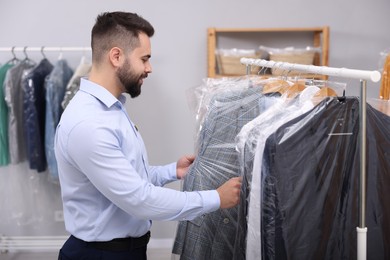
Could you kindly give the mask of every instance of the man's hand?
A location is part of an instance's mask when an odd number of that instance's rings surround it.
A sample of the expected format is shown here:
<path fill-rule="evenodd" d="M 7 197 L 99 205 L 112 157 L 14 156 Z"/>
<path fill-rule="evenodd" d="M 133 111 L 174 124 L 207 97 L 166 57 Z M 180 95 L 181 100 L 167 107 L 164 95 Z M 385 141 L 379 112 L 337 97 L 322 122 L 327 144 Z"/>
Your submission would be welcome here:
<path fill-rule="evenodd" d="M 230 179 L 220 186 L 217 190 L 218 193 L 220 197 L 220 208 L 222 209 L 227 208 L 231 208 L 235 206 L 239 203 L 240 199 L 240 194 L 242 179 L 242 177 L 235 177 Z"/>
<path fill-rule="evenodd" d="M 188 171 L 188 169 L 195 159 L 195 157 L 194 155 L 190 155 L 188 156 L 184 156 L 177 161 L 177 168 L 176 166 L 177 172 L 177 178 L 179 179 L 183 179 L 187 173 Z"/>

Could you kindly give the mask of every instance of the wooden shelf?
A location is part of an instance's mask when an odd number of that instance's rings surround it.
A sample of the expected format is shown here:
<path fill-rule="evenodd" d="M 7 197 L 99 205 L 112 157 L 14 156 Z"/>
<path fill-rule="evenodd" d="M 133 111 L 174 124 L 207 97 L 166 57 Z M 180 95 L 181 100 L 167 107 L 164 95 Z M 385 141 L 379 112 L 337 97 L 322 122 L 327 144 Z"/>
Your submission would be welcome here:
<path fill-rule="evenodd" d="M 319 66 L 328 66 L 329 52 L 329 29 L 328 25 L 323 27 L 297 28 L 208 28 L 208 51 L 207 55 L 208 67 L 208 77 L 236 76 L 234 75 L 228 75 L 218 74 L 217 69 L 217 63 L 215 51 L 219 48 L 233 48 L 232 45 L 235 40 L 237 41 L 234 48 L 241 48 L 239 45 L 249 46 L 251 43 L 254 48 L 264 44 L 269 47 L 281 47 L 281 45 L 292 46 L 292 41 L 306 41 L 306 46 L 321 47 L 321 54 L 317 53 L 315 54 L 313 64 Z M 224 36 L 230 46 L 225 47 L 221 41 L 222 36 Z M 267 43 L 263 44 L 262 40 L 263 40 Z"/>

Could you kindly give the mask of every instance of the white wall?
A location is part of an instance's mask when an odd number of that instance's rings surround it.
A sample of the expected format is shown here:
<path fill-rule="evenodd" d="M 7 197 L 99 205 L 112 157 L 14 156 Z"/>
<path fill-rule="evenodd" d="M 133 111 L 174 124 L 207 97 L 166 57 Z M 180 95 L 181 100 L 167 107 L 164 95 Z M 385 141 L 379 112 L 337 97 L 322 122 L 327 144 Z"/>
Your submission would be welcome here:
<path fill-rule="evenodd" d="M 60 1 L 38 0 L 1 0 L 0 5 L 0 47 L 19 46 L 89 46 L 91 28 L 98 12 L 119 10 L 136 12 L 151 22 L 157 31 L 152 40 L 152 60 L 153 72 L 144 84 L 142 96 L 128 102 L 128 110 L 133 120 L 139 127 L 149 151 L 149 157 L 152 164 L 162 164 L 175 160 L 183 154 L 193 152 L 194 116 L 188 108 L 185 92 L 189 88 L 200 84 L 207 72 L 206 55 L 206 28 L 211 27 L 310 27 L 330 25 L 330 47 L 329 66 L 373 70 L 378 69 L 381 51 L 390 48 L 389 17 L 390 4 L 389 0 L 340 0 L 319 1 L 315 0 L 276 0 L 272 1 L 248 0 L 204 0 L 190 1 L 168 0 L 133 1 L 73 0 Z M 177 223 L 154 223 L 153 236 L 159 238 L 173 238 L 176 224 Z M 359 95 L 359 81 L 348 81 L 347 95 Z M 379 84 L 369 83 L 368 97 L 377 97 L 379 93 Z M 78 63 L 80 54 L 65 53 L 64 57 L 69 59 L 73 65 Z M 0 64 L 11 58 L 11 53 L 0 53 Z M 6 174 L 10 169 L 0 168 L 0 175 Z M 55 60 L 57 54 L 47 56 Z M 39 58 L 39 53 L 29 55 Z M 58 202 L 52 202 L 56 208 Z M 177 184 L 171 187 L 177 188 Z"/>

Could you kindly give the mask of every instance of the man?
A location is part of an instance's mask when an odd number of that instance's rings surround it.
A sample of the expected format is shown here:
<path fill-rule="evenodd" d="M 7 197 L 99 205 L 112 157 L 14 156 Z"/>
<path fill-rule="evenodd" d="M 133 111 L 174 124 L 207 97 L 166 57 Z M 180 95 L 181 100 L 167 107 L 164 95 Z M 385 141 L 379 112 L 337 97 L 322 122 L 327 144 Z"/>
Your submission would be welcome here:
<path fill-rule="evenodd" d="M 92 68 L 88 79 L 82 79 L 80 89 L 66 108 L 57 127 L 55 143 L 55 149 L 62 195 L 66 229 L 71 235 L 60 251 L 58 259 L 146 259 L 146 250 L 149 239 L 152 220 L 188 220 L 217 209 L 234 207 L 238 203 L 241 183 L 241 178 L 232 178 L 216 190 L 192 192 L 183 192 L 161 187 L 165 184 L 184 177 L 195 157 L 186 155 L 174 163 L 163 166 L 150 166 L 143 141 L 140 134 L 128 115 L 124 106 L 125 98 L 123 93 L 128 93 L 133 98 L 141 94 L 141 86 L 144 80 L 152 70 L 150 62 L 151 52 L 150 38 L 154 33 L 153 27 L 145 20 L 136 14 L 122 12 L 100 13 L 92 30 Z"/>

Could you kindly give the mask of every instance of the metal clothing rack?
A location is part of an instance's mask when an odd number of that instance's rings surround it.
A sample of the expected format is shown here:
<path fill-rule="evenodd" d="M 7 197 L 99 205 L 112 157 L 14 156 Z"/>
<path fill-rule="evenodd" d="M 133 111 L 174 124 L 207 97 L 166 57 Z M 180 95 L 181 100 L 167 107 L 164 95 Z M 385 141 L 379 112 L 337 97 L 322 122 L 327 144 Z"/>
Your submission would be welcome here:
<path fill-rule="evenodd" d="M 366 213 L 366 106 L 366 93 L 367 81 L 378 82 L 381 77 L 380 71 L 371 71 L 342 68 L 335 68 L 323 66 L 306 65 L 284 62 L 277 62 L 270 60 L 259 59 L 241 58 L 240 62 L 248 67 L 246 69 L 248 75 L 251 70 L 251 66 L 255 66 L 271 68 L 277 68 L 288 71 L 298 71 L 320 75 L 324 75 L 348 78 L 359 79 L 361 84 L 360 97 L 361 99 L 359 108 L 360 126 L 360 175 L 359 198 L 360 203 L 359 216 L 359 225 L 357 228 L 357 254 L 358 260 L 365 260 L 367 256 L 367 230 L 365 217 Z"/>
<path fill-rule="evenodd" d="M 7 236 L 3 234 L 0 234 L 0 255 L 11 251 L 21 251 L 25 250 L 30 251 L 57 251 L 61 247 L 68 237 L 66 236 Z M 91 51 L 91 47 L 44 47 L 46 46 L 38 47 L 33 47 L 29 46 L 21 47 L 0 47 L 0 52 L 11 52 L 15 58 L 15 52 L 24 52 L 24 54 L 27 58 L 27 52 L 41 52 L 44 57 L 44 52 L 59 52 L 61 56 L 62 52 L 80 52 L 85 53 Z"/>

